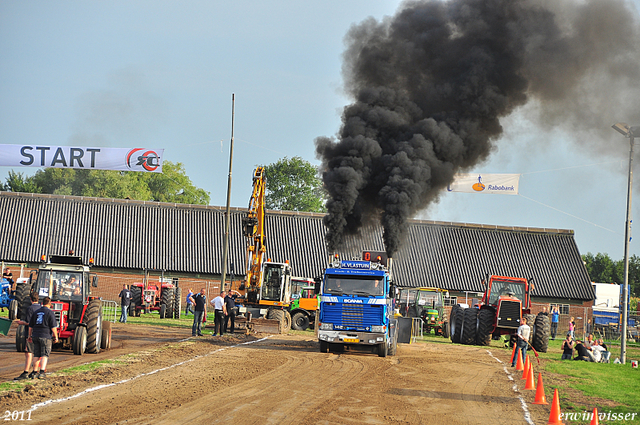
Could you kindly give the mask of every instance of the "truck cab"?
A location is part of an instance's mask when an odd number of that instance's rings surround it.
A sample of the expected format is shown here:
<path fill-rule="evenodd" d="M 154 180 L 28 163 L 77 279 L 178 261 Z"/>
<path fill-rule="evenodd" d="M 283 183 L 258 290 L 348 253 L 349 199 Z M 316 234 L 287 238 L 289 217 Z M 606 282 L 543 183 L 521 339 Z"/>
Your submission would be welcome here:
<path fill-rule="evenodd" d="M 321 288 L 318 333 L 321 352 L 340 351 L 349 346 L 367 347 L 382 357 L 395 354 L 397 342 L 397 321 L 394 317 L 394 289 L 388 269 L 380 262 L 335 259 L 324 273 Z"/>

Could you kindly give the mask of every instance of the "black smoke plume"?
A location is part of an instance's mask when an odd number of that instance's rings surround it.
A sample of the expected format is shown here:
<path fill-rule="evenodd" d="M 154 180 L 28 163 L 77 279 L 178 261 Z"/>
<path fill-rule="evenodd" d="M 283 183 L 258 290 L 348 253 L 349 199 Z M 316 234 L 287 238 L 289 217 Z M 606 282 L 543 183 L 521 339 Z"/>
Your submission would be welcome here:
<path fill-rule="evenodd" d="M 582 140 L 585 145 L 596 145 L 612 138 L 611 124 L 625 118 L 640 123 L 638 16 L 632 4 L 621 0 L 458 0 L 406 1 L 395 15 L 379 22 L 372 18 L 352 27 L 347 35 L 343 69 L 345 90 L 355 101 L 343 110 L 341 129 L 335 139 L 323 137 L 316 139 L 316 153 L 322 161 L 323 179 L 329 194 L 326 219 L 328 249 L 333 252 L 342 246 L 346 234 L 356 234 L 364 223 L 381 220 L 387 254 L 393 255 L 398 249 L 407 228 L 407 220 L 434 201 L 452 180 L 455 173 L 467 170 L 487 158 L 502 133 L 500 120 L 525 104 L 533 105 L 534 116 L 527 116 L 541 127 L 562 126 L 573 134 L 592 136 Z"/>

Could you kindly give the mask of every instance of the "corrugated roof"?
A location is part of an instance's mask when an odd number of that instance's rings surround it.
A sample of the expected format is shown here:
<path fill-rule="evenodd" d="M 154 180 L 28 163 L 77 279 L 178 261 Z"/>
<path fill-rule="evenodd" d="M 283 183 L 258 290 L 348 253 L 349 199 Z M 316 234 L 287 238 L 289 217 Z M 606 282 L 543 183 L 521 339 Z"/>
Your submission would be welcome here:
<path fill-rule="evenodd" d="M 77 255 L 96 258 L 96 266 L 119 269 L 155 269 L 175 272 L 219 275 L 221 271 L 224 231 L 224 208 L 220 207 L 80 197 L 0 192 L 0 259 L 12 262 L 37 262 L 41 254 L 63 254 L 74 248 Z M 407 239 L 394 258 L 393 273 L 397 284 L 401 286 L 434 286 L 456 291 L 482 291 L 480 281 L 486 273 L 535 279 L 534 296 L 583 300 L 594 299 L 591 283 L 570 230 L 523 228 L 414 220 L 410 223 Z M 313 277 L 320 275 L 329 258 L 324 241 L 325 228 L 322 222 L 323 214 L 269 211 L 266 216 L 268 256 L 274 261 L 290 260 L 295 275 Z M 228 271 L 233 262 L 235 275 L 244 275 L 246 242 L 241 231 L 241 221 L 246 209 L 231 208 Z M 358 257 L 362 250 L 384 251 L 381 228 L 371 225 L 362 228 L 362 237 L 348 237 L 344 257 Z"/>

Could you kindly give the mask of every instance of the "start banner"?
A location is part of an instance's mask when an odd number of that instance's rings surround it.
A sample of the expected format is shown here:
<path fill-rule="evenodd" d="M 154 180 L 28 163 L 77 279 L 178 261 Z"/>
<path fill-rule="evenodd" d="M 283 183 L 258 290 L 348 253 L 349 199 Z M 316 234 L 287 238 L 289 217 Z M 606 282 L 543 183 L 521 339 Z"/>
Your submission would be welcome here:
<path fill-rule="evenodd" d="M 518 195 L 518 189 L 520 174 L 456 174 L 452 183 L 448 186 L 447 190 L 451 192 L 482 193 Z"/>
<path fill-rule="evenodd" d="M 41 167 L 128 171 L 153 172 L 162 173 L 162 165 L 163 149 L 128 148 L 81 147 L 59 146 L 15 145 L 0 144 L 0 166 L 17 167 Z"/>

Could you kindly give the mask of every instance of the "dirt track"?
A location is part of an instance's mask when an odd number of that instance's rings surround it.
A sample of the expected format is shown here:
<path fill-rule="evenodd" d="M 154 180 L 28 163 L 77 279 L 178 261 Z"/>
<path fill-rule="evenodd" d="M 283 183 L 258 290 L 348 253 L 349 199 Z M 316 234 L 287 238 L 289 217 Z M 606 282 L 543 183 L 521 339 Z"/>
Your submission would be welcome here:
<path fill-rule="evenodd" d="M 369 424 L 399 423 L 404 424 L 439 423 L 443 424 L 486 423 L 509 424 L 527 423 L 519 396 L 523 397 L 536 423 L 546 423 L 550 407 L 532 405 L 534 391 L 515 392 L 503 366 L 483 348 L 439 343 L 400 345 L 397 356 L 382 358 L 366 353 L 322 354 L 312 335 L 303 335 L 273 335 L 263 339 L 259 336 L 207 337 L 144 349 L 124 350 L 138 353 L 119 358 L 119 363 L 72 376 L 51 376 L 47 381 L 38 381 L 24 391 L 0 398 L 1 410 L 26 410 L 35 407 L 31 415 L 32 423 L 93 424 L 113 423 L 124 424 L 224 423 L 259 424 L 269 423 L 314 424 L 320 423 Z M 105 384 L 114 384 L 61 402 L 64 397 L 81 394 L 82 390 Z M 509 355 L 506 350 L 492 349 L 493 355 L 504 361 Z M 520 376 L 514 376 L 516 384 L 522 388 Z M 58 401 L 43 405 L 36 405 L 51 400 Z M 109 352 L 117 357 L 117 350 Z"/>

